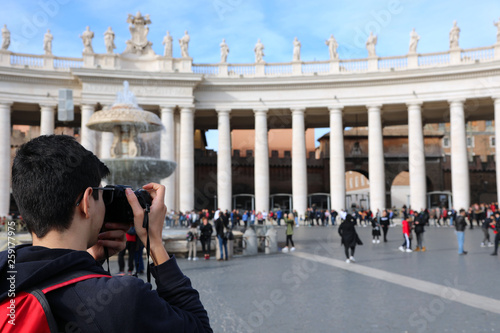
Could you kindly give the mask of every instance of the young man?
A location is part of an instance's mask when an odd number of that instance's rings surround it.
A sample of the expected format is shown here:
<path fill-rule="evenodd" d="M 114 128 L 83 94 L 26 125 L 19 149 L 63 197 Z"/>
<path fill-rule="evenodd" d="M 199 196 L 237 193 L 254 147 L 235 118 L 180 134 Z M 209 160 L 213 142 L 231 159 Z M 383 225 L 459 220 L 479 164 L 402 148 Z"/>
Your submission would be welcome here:
<path fill-rule="evenodd" d="M 457 238 L 458 246 L 458 254 L 461 255 L 466 255 L 468 252 L 464 250 L 464 232 L 467 225 L 465 218 L 465 211 L 464 209 L 460 209 L 459 214 L 459 216 L 457 217 L 455 225 Z"/>
<path fill-rule="evenodd" d="M 52 135 L 39 137 L 21 146 L 14 160 L 12 171 L 12 187 L 15 200 L 32 236 L 33 244 L 17 246 L 15 262 L 15 289 L 17 293 L 39 285 L 68 272 L 84 271 L 89 273 L 109 275 L 98 262 L 105 259 L 105 247 L 112 256 L 125 247 L 125 232 L 131 226 L 124 223 L 103 223 L 106 209 L 104 198 L 109 202 L 114 199 L 100 187 L 101 179 L 109 173 L 108 168 L 94 155 L 69 136 Z M 153 291 L 150 284 L 131 276 L 90 278 L 47 293 L 46 297 L 58 326 L 58 331 L 85 332 L 182 332 L 186 331 L 211 332 L 208 315 L 200 301 L 198 292 L 191 287 L 190 280 L 183 275 L 176 263 L 175 257 L 170 257 L 163 246 L 161 234 L 166 211 L 164 200 L 165 189 L 162 185 L 151 183 L 142 187 L 153 197 L 149 215 L 149 236 L 152 261 L 151 270 L 158 289 Z M 133 191 L 126 189 L 126 199 L 132 208 L 136 233 L 143 243 L 147 244 L 147 233 L 143 227 L 144 211 Z M 9 270 L 6 251 L 0 254 L 0 300 L 7 300 L 9 285 L 6 275 Z M 108 231 L 101 231 L 103 227 Z"/>

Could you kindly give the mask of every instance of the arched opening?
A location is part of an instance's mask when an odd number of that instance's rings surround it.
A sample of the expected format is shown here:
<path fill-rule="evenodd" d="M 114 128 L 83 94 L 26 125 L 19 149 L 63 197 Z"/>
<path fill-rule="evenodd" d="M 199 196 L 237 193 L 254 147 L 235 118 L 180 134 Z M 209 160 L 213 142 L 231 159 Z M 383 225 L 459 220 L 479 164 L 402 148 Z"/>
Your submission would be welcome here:
<path fill-rule="evenodd" d="M 366 172 L 359 170 L 353 170 L 345 172 L 346 196 L 346 209 L 351 212 L 354 210 L 364 210 L 368 209 L 370 205 L 369 198 L 369 181 Z"/>
<path fill-rule="evenodd" d="M 280 209 L 286 213 L 290 212 L 293 204 L 292 198 L 293 198 L 292 194 L 282 193 L 275 193 L 277 194 L 272 194 L 270 195 L 271 205 L 271 210 L 276 211 Z"/>
<path fill-rule="evenodd" d="M 330 210 L 330 194 L 328 193 L 312 193 L 308 195 L 308 207 L 315 209 Z"/>
<path fill-rule="evenodd" d="M 410 207 L 410 193 L 409 172 L 407 171 L 402 171 L 395 177 L 391 185 L 391 199 L 392 207 L 399 208 L 403 206 Z"/>

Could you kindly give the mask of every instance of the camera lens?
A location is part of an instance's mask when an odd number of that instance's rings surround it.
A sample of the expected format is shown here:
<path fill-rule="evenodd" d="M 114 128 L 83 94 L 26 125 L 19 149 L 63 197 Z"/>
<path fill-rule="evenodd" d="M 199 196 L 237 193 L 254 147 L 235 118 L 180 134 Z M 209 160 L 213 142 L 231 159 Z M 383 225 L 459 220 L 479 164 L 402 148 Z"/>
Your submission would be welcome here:
<path fill-rule="evenodd" d="M 128 224 L 133 223 L 134 219 L 133 210 L 128 202 L 125 190 L 132 187 L 131 186 L 123 185 L 109 185 L 105 186 L 114 188 L 114 191 L 103 191 L 109 193 L 107 198 L 105 198 L 105 206 L 106 210 L 104 220 L 104 222 L 112 222 Z M 152 199 L 148 192 L 142 189 L 139 189 L 134 192 L 142 208 L 144 208 L 152 203 Z"/>

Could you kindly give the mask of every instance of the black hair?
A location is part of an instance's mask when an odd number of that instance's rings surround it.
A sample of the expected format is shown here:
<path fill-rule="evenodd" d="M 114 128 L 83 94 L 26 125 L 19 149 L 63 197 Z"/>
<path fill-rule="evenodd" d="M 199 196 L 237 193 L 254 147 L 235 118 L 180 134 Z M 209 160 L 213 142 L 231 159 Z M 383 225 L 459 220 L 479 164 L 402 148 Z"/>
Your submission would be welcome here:
<path fill-rule="evenodd" d="M 26 223 L 28 230 L 41 239 L 51 230 L 65 231 L 70 226 L 78 197 L 84 192 L 86 188 L 99 186 L 101 179 L 109 174 L 109 169 L 91 152 L 87 150 L 72 137 L 65 135 L 45 135 L 36 138 L 22 145 L 17 152 L 13 162 L 12 173 L 12 193 L 23 219 Z"/>

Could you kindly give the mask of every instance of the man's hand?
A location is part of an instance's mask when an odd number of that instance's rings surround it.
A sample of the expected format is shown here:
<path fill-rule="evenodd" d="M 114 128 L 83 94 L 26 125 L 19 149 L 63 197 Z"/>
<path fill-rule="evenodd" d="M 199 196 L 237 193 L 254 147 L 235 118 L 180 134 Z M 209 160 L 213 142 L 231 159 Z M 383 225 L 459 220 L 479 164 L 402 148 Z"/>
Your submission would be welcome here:
<path fill-rule="evenodd" d="M 152 200 L 152 204 L 150 208 L 149 219 L 149 232 L 151 256 L 155 265 L 161 264 L 169 259 L 169 257 L 163 245 L 162 238 L 162 234 L 163 226 L 167 209 L 164 203 L 165 190 L 165 186 L 155 183 L 150 183 L 142 187 L 150 194 Z M 134 213 L 134 224 L 137 235 L 146 246 L 147 243 L 147 234 L 145 228 L 143 228 L 144 210 L 139 203 L 136 196 L 131 189 L 127 188 L 126 191 L 127 199 Z"/>
<path fill-rule="evenodd" d="M 98 240 L 96 244 L 87 250 L 97 261 L 106 259 L 104 251 L 104 247 L 108 248 L 108 254 L 110 257 L 126 248 L 126 237 L 125 235 L 130 226 L 122 223 L 106 223 L 104 227 L 105 227 L 105 231 L 101 232 L 98 236 Z"/>

